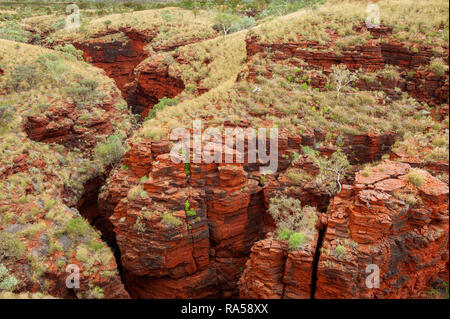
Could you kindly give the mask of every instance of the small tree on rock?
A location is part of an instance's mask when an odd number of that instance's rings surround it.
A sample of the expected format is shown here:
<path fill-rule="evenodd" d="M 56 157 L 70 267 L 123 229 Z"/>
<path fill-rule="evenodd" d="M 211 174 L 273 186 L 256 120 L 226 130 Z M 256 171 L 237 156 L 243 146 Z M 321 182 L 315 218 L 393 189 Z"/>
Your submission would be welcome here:
<path fill-rule="evenodd" d="M 354 73 L 349 70 L 345 65 L 335 65 L 333 66 L 332 67 L 331 82 L 335 87 L 337 92 L 337 96 L 339 97 L 341 90 L 346 87 L 351 83 L 357 80 L 358 76 Z"/>

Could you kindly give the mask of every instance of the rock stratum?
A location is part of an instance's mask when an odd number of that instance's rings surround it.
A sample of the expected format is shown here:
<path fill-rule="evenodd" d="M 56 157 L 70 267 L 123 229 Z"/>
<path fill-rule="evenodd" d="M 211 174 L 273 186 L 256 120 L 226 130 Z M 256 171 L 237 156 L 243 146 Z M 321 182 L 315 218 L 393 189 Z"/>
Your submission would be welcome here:
<path fill-rule="evenodd" d="M 56 33 L 54 41 L 43 44 L 55 50 L 39 49 L 34 58 L 54 53 L 73 66 L 72 73 L 89 74 L 100 83 L 81 82 L 80 75 L 69 76 L 63 83 L 69 87 L 56 99 L 45 90 L 33 101 L 34 83 L 11 89 L 12 64 L 0 63 L 3 94 L 13 106 L 18 97 L 44 109 L 22 107 L 2 139 L 0 174 L 1 235 L 14 246 L 23 243 L 20 254 L 0 253 L 0 261 L 12 275 L 24 274 L 14 293 L 38 293 L 65 298 L 244 298 L 258 299 L 425 298 L 431 289 L 448 281 L 449 239 L 448 200 L 448 42 L 440 38 L 449 22 L 430 24 L 431 39 L 411 41 L 406 25 L 395 29 L 391 23 L 370 29 L 365 26 L 360 3 L 356 14 L 332 2 L 316 12 L 300 11 L 223 37 L 218 33 L 208 12 L 201 12 L 197 23 L 187 23 L 192 12 L 174 8 L 188 18 L 171 21 L 172 33 L 158 9 L 123 15 L 104 26 L 105 17 L 91 21 L 88 33 Z M 201 133 L 214 126 L 222 133 L 227 129 L 278 128 L 276 172 L 262 173 L 263 162 L 249 163 L 249 137 L 244 138 L 244 160 L 225 164 L 225 155 L 237 159 L 237 145 L 223 146 L 219 162 L 194 161 L 198 154 L 187 138 L 185 152 L 170 153 L 182 138 L 169 135 L 175 127 L 193 135 L 192 121 L 201 119 Z M 65 289 L 65 265 L 74 263 L 82 269 L 82 290 Z M 59 52 L 58 45 L 70 43 L 81 52 L 87 64 Z M 69 79 L 93 90 L 81 99 L 69 84 Z M 355 76 L 345 85 L 340 86 L 338 76 L 347 71 Z M 379 2 L 385 11 L 391 8 L 394 16 L 400 14 L 384 0 Z M 259 150 L 268 153 L 271 140 L 268 136 Z M 13 42 L 0 40 L 12 51 Z M 434 0 L 429 10 L 444 3 Z M 428 9 L 426 1 L 419 1 L 422 10 Z M 143 123 L 135 123 L 134 115 L 139 114 Z M 293 233 L 302 238 L 296 244 Z M 168 98 L 172 104 L 160 106 Z M 293 216 L 299 220 L 287 225 Z M 203 149 L 209 140 L 201 140 Z"/>

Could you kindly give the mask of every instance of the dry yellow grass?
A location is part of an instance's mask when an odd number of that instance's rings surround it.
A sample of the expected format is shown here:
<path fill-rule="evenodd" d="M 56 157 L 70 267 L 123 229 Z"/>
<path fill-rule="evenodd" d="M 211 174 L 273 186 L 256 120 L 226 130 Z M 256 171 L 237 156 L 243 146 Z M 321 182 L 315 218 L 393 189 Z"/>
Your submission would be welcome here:
<path fill-rule="evenodd" d="M 246 57 L 245 38 L 248 31 L 242 31 L 223 37 L 221 36 L 213 39 L 181 47 L 177 52 L 186 58 L 190 62 L 186 64 L 173 63 L 168 70 L 181 76 L 187 88 L 188 94 L 190 89 L 194 89 L 197 85 L 203 87 L 210 89 L 218 86 L 229 79 L 235 78 L 240 70 L 243 61 Z"/>
<path fill-rule="evenodd" d="M 368 16 L 366 12 L 367 2 L 350 0 L 341 1 L 330 0 L 316 10 L 304 9 L 269 22 L 255 29 L 255 33 L 265 42 L 288 41 L 296 41 L 298 36 L 311 40 L 327 41 L 328 37 L 325 32 L 325 27 L 336 31 L 343 36 L 350 36 L 354 34 L 351 27 L 363 24 Z M 448 1 L 442 0 L 419 1 L 405 0 L 388 1 L 384 0 L 376 2 L 380 10 L 380 20 L 382 25 L 394 27 L 394 36 L 403 41 L 414 43 L 425 43 L 437 46 L 448 45 L 449 5 Z"/>
<path fill-rule="evenodd" d="M 213 12 L 202 10 L 196 15 L 191 11 L 178 8 L 166 8 L 160 9 L 140 11 L 110 15 L 91 20 L 81 20 L 81 29 L 72 31 L 62 30 L 57 31 L 52 37 L 58 40 L 76 40 L 80 41 L 88 38 L 92 35 L 106 31 L 108 22 L 108 29 L 115 30 L 128 27 L 137 30 L 148 30 L 159 29 L 158 35 L 152 42 L 161 46 L 169 46 L 175 43 L 181 42 L 185 39 L 197 38 L 202 39 L 213 37 L 217 34 L 212 28 L 212 20 L 215 16 Z"/>

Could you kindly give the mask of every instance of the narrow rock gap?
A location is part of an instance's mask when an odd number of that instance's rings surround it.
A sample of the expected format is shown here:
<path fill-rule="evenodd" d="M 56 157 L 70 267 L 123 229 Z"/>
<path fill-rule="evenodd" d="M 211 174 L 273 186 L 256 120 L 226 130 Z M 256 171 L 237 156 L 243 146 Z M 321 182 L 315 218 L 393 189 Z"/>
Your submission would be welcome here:
<path fill-rule="evenodd" d="M 314 256 L 312 271 L 311 282 L 311 292 L 310 299 L 314 299 L 315 292 L 317 287 L 317 279 L 318 267 L 321 251 L 322 246 L 324 237 L 326 232 L 327 226 L 325 226 L 325 227 L 319 230 L 318 239 Z"/>
<path fill-rule="evenodd" d="M 76 207 L 82 216 L 87 219 L 94 228 L 100 232 L 102 241 L 110 248 L 114 256 L 121 281 L 123 284 L 125 289 L 129 292 L 127 282 L 121 262 L 121 253 L 116 240 L 116 236 L 112 224 L 107 217 L 99 210 L 98 199 L 101 187 L 106 183 L 107 176 L 102 177 L 97 177 L 90 180 L 85 184 L 83 195 L 77 204 Z"/>

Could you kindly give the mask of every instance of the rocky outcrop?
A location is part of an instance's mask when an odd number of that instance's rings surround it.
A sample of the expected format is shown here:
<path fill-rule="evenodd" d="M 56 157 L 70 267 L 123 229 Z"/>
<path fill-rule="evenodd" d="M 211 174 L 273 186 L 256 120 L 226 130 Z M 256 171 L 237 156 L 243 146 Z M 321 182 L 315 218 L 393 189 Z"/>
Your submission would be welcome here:
<path fill-rule="evenodd" d="M 344 185 L 342 192 L 333 198 L 327 215 L 327 223 L 323 244 L 317 236 L 310 252 L 289 250 L 285 242 L 269 238 L 255 244 L 239 284 L 240 296 L 244 298 L 381 298 L 421 298 L 423 294 L 438 276 L 445 275 L 448 268 L 448 186 L 425 171 L 414 171 L 408 164 L 386 161 L 373 168 L 371 173 L 359 172 L 356 176 L 354 186 Z M 419 174 L 423 180 L 423 185 L 415 186 L 409 181 L 413 179 L 410 174 Z M 371 275 L 379 269 L 379 287 Z"/>
<path fill-rule="evenodd" d="M 124 102 L 121 98 L 120 93 L 114 85 L 111 83 L 103 88 L 107 94 L 100 103 L 88 105 L 80 107 L 74 102 L 63 101 L 54 104 L 47 109 L 45 113 L 26 117 L 24 124 L 24 129 L 30 139 L 40 142 L 49 143 L 57 143 L 66 146 L 71 149 L 76 147 L 82 150 L 93 150 L 100 137 L 109 136 L 116 130 L 116 123 L 120 123 L 129 116 L 126 108 L 119 109 L 118 105 Z"/>
<path fill-rule="evenodd" d="M 373 168 L 369 174 L 361 172 L 356 175 L 354 187 L 345 187 L 341 194 L 333 199 L 329 212 L 327 228 L 318 266 L 316 298 L 411 298 L 418 297 L 422 291 L 427 289 L 440 272 L 444 271 L 448 262 L 448 252 L 445 248 L 448 244 L 448 186 L 424 171 L 417 173 L 407 164 L 386 161 Z M 415 187 L 408 177 L 410 173 L 420 175 L 424 184 Z M 379 270 L 379 287 L 374 286 L 375 282 L 371 274 Z"/>
<path fill-rule="evenodd" d="M 170 62 L 164 60 L 164 57 L 156 55 L 138 65 L 134 71 L 134 79 L 127 90 L 130 92 L 134 92 L 130 96 L 129 100 L 132 105 L 140 106 L 137 111 L 144 117 L 146 117 L 150 108 L 164 97 L 173 98 L 183 91 L 185 87 L 183 81 L 180 77 L 176 77 L 169 74 L 169 70 Z"/>
<path fill-rule="evenodd" d="M 169 74 L 168 68 L 173 61 L 165 61 L 160 53 L 172 51 L 180 47 L 206 39 L 194 37 L 186 39 L 182 38 L 176 43 L 169 45 L 158 45 L 151 42 L 159 35 L 159 29 L 138 30 L 127 27 L 127 28 L 112 29 L 94 35 L 90 38 L 82 41 L 78 40 L 72 41 L 73 45 L 78 49 L 83 51 L 83 57 L 91 64 L 103 69 L 108 76 L 114 79 L 123 96 L 134 112 L 146 117 L 149 110 L 163 97 L 173 98 L 184 90 L 185 86 L 181 78 Z"/>
<path fill-rule="evenodd" d="M 118 30 L 110 30 L 93 36 L 89 39 L 80 42 L 74 41 L 73 44 L 76 48 L 83 51 L 83 55 L 86 61 L 104 70 L 107 76 L 115 80 L 117 86 L 124 94 L 124 98 L 127 98 L 125 87 L 128 83 L 132 82 L 134 68 L 142 61 L 150 55 L 145 49 L 146 45 L 157 35 L 157 30 L 150 30 L 140 31 L 129 28 L 123 28 Z"/>
<path fill-rule="evenodd" d="M 285 241 L 281 241 L 271 238 L 269 238 L 258 242 L 253 246 L 251 255 L 246 265 L 245 270 L 239 281 L 239 292 L 241 298 L 250 299 L 308 299 L 311 297 L 312 287 L 313 266 L 316 242 L 309 248 L 305 250 L 289 250 L 288 245 Z"/>
<path fill-rule="evenodd" d="M 399 80 L 386 80 L 379 76 L 376 81 L 369 82 L 360 79 L 356 85 L 360 90 L 382 90 L 395 99 L 398 94 L 396 90 L 407 92 L 418 100 L 437 105 L 448 102 L 448 75 L 437 76 L 423 67 L 429 64 L 432 58 L 439 55 L 432 52 L 432 46 L 421 45 L 410 51 L 404 43 L 394 42 L 386 37 L 390 34 L 382 27 L 368 30 L 376 36 L 362 45 L 343 47 L 338 54 L 334 44 L 338 38 L 335 34 L 331 34 L 332 42 L 325 44 L 320 44 L 316 41 L 310 41 L 299 38 L 297 42 L 289 43 L 278 42 L 272 43 L 264 43 L 255 35 L 248 36 L 246 40 L 247 55 L 249 60 L 258 53 L 265 55 L 268 50 L 272 52 L 270 58 L 274 61 L 281 61 L 293 58 L 301 59 L 307 63 L 309 69 L 317 69 L 328 75 L 332 70 L 332 65 L 344 64 L 350 69 L 355 71 L 361 69 L 365 72 L 374 72 L 382 69 L 387 65 L 392 65 L 397 67 L 401 70 Z M 312 87 L 323 88 L 328 79 L 319 75 L 310 79 Z M 254 74 L 250 69 L 249 78 L 253 78 Z M 445 53 L 441 56 L 448 61 Z M 378 41 L 381 37 L 385 41 Z"/>

